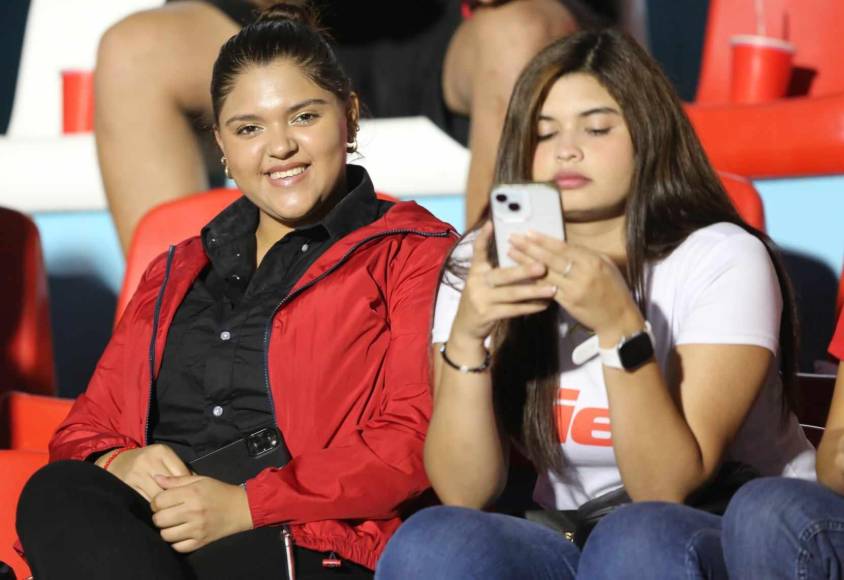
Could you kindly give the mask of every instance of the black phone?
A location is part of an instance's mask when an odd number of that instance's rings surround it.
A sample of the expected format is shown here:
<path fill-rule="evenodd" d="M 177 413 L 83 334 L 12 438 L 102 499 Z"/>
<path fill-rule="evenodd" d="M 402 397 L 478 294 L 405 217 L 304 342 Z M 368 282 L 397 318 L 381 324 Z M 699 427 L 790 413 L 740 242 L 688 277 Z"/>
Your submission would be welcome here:
<path fill-rule="evenodd" d="M 240 484 L 253 477 L 267 467 L 282 467 L 290 461 L 291 457 L 280 433 L 275 427 L 266 427 L 193 460 L 188 465 L 195 474 L 211 477 L 230 484 Z"/>

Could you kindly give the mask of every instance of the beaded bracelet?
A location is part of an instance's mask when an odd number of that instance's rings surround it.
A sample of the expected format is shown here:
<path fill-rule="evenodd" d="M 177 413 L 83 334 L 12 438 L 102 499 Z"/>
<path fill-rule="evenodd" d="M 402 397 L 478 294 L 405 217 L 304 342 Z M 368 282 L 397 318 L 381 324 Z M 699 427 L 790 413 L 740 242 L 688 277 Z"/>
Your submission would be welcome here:
<path fill-rule="evenodd" d="M 447 342 L 445 342 L 440 346 L 439 351 L 443 359 L 449 366 L 458 371 L 465 374 L 468 373 L 481 373 L 487 370 L 491 364 L 491 353 L 484 347 L 485 356 L 483 361 L 480 365 L 473 367 L 458 364 L 449 358 L 446 352 L 446 348 Z"/>
<path fill-rule="evenodd" d="M 106 461 L 103 463 L 102 468 L 107 471 L 112 462 L 122 453 L 131 449 L 127 447 L 123 447 L 117 449 L 113 451 Z"/>

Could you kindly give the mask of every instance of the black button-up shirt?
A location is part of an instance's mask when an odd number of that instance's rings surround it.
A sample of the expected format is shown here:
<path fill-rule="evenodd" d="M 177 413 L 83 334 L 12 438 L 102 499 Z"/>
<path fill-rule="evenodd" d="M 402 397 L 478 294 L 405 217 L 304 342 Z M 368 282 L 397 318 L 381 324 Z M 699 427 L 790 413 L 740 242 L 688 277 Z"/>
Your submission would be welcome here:
<path fill-rule="evenodd" d="M 256 229 L 260 215 L 257 207 L 244 197 L 222 212 L 202 230 L 202 241 L 210 262 L 194 283 L 178 309 L 169 330 L 151 407 L 151 441 L 170 445 L 185 463 L 264 427 L 275 424 L 265 373 L 266 333 L 275 310 L 310 265 L 337 240 L 382 216 L 392 204 L 377 199 L 368 175 L 361 167 L 347 166 L 348 193 L 319 223 L 290 232 L 272 247 L 256 270 Z"/>

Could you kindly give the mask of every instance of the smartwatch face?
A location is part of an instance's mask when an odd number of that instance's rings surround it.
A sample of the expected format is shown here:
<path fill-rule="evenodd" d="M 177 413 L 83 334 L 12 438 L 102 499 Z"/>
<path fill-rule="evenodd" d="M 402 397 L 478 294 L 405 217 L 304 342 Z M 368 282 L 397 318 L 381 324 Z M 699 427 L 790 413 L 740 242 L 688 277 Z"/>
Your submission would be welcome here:
<path fill-rule="evenodd" d="M 619 358 L 622 365 L 625 370 L 629 370 L 634 369 L 649 360 L 654 354 L 653 346 L 649 334 L 642 332 L 623 343 L 618 350 Z"/>

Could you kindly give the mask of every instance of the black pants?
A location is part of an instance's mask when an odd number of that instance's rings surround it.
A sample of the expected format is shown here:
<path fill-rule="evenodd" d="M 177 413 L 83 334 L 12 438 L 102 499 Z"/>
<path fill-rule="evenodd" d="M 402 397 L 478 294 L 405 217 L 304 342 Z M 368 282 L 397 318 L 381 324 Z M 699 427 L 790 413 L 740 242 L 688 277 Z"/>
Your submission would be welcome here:
<path fill-rule="evenodd" d="M 64 461 L 47 465 L 32 476 L 22 492 L 17 511 L 17 530 L 36 580 L 71 579 L 198 579 L 250 579 L 287 580 L 285 552 L 278 528 L 264 527 L 229 536 L 187 555 L 178 554 L 160 536 L 152 521 L 152 513 L 147 501 L 117 478 L 91 463 L 75 461 Z M 372 571 L 345 561 L 340 569 L 322 568 L 324 554 L 296 547 L 297 580 L 338 579 L 372 579 Z"/>

